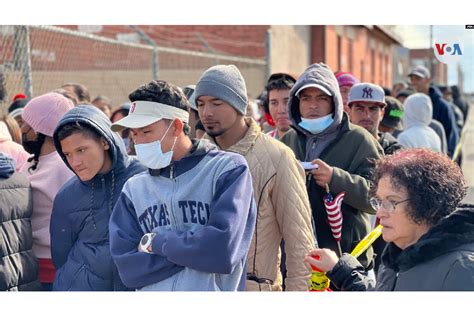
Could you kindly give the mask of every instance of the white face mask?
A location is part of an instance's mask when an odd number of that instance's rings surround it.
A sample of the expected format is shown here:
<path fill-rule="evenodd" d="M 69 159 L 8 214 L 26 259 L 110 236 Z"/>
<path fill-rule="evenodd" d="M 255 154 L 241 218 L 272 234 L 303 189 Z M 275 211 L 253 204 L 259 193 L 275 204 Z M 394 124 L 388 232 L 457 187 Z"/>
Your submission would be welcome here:
<path fill-rule="evenodd" d="M 135 144 L 135 149 L 138 159 L 142 164 L 148 168 L 153 169 L 161 169 L 166 167 L 170 165 L 173 154 L 173 149 L 176 143 L 177 138 L 176 136 L 172 147 L 170 151 L 163 153 L 162 150 L 161 143 L 164 138 L 172 125 L 171 123 L 170 125 L 161 139 L 150 143 L 140 144 Z"/>
<path fill-rule="evenodd" d="M 302 120 L 298 125 L 313 134 L 318 134 L 323 131 L 327 128 L 332 124 L 334 120 L 331 113 L 325 116 L 319 118 L 313 119 L 307 119 L 302 117 L 301 120 Z"/>

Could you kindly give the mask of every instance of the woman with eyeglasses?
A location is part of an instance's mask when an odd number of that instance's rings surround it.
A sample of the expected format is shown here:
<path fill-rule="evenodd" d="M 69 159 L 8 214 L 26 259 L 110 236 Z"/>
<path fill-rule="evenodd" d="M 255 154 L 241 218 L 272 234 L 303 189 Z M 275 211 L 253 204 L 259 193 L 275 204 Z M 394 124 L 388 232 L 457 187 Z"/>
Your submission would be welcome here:
<path fill-rule="evenodd" d="M 363 291 L 367 290 L 386 291 L 448 291 L 474 290 L 474 205 L 458 205 L 466 194 L 465 182 L 460 168 L 445 155 L 425 149 L 407 149 L 386 157 L 377 162 L 373 180 L 374 186 L 371 190 L 372 197 L 370 201 L 377 213 L 377 217 L 383 227 L 382 235 L 387 245 L 381 257 L 382 261 L 375 285 L 372 279 L 367 278 L 364 269 L 356 259 L 349 254 L 345 254 L 340 258 L 330 249 L 317 249 L 310 252 L 304 260 L 324 271 L 335 286 L 346 291 Z"/>

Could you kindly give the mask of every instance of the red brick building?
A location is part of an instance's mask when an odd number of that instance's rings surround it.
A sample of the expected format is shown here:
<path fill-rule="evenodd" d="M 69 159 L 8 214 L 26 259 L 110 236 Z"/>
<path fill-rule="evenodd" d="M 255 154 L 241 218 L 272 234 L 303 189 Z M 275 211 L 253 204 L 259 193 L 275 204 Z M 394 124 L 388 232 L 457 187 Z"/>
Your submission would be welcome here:
<path fill-rule="evenodd" d="M 400 45 L 400 39 L 388 29 L 378 26 L 322 26 L 312 26 L 312 62 L 318 62 L 322 61 L 329 65 L 334 71 L 347 71 L 351 72 L 362 81 L 368 81 L 383 86 L 392 87 L 392 64 L 393 50 L 394 46 Z"/>
<path fill-rule="evenodd" d="M 306 47 L 298 47 L 298 49 L 309 50 L 309 59 L 306 64 L 325 61 L 334 71 L 350 71 L 362 81 L 369 81 L 389 88 L 392 84 L 392 65 L 393 47 L 400 44 L 400 39 L 388 28 L 374 25 L 358 26 L 315 25 L 309 27 L 309 42 L 305 43 Z M 264 59 L 266 55 L 266 32 L 272 27 L 268 25 L 211 26 L 174 25 L 160 26 L 145 25 L 138 27 L 160 46 L 170 47 L 225 54 Z M 127 37 L 143 43 L 130 26 L 115 26 L 107 25 L 101 27 L 95 34 L 117 39 Z M 287 71 L 298 73 L 303 69 L 288 69 Z M 81 29 L 77 26 L 65 26 L 74 30 Z M 278 37 L 271 40 L 278 41 Z M 278 54 L 278 50 L 271 53 Z"/>

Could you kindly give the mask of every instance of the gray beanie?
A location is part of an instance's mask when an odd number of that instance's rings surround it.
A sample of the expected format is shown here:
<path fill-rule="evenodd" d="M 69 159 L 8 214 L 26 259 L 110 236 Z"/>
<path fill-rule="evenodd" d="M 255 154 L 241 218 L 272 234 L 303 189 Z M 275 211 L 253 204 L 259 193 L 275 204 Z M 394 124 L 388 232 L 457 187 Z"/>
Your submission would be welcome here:
<path fill-rule="evenodd" d="M 201 96 L 211 96 L 220 99 L 224 101 L 236 109 L 241 114 L 245 115 L 247 106 L 248 104 L 247 91 L 244 79 L 239 70 L 235 65 L 216 65 L 204 72 L 197 83 L 194 96 L 197 104 L 197 99 Z"/>

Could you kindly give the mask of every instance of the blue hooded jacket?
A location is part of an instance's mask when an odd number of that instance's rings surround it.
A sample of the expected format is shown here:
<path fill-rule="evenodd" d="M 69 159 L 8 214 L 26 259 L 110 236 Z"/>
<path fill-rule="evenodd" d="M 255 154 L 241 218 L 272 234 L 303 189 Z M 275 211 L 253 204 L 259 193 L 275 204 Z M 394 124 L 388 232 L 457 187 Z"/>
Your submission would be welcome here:
<path fill-rule="evenodd" d="M 256 211 L 251 176 L 248 165 L 243 156 L 233 153 L 220 151 L 207 140 L 193 140 L 192 150 L 183 158 L 162 169 L 142 173 L 133 177 L 125 184 L 110 221 L 110 234 L 111 252 L 124 284 L 131 288 L 147 291 L 229 291 L 244 290 L 246 275 L 245 264 L 256 221 Z M 152 245 L 153 254 L 139 252 L 137 247 L 143 235 L 152 232 L 156 233 Z"/>
<path fill-rule="evenodd" d="M 454 113 L 449 103 L 442 98 L 442 94 L 438 88 L 433 85 L 431 85 L 429 89 L 429 95 L 431 99 L 433 107 L 433 114 L 432 118 L 442 123 L 444 128 L 447 140 L 448 146 L 448 154 L 451 158 L 454 153 L 456 147 L 459 140 L 460 134 L 456 124 L 456 121 Z"/>
<path fill-rule="evenodd" d="M 120 279 L 110 254 L 108 222 L 114 206 L 127 179 L 138 173 L 146 170 L 138 161 L 128 156 L 122 138 L 110 129 L 111 123 L 107 117 L 97 108 L 87 105 L 80 105 L 67 112 L 58 124 L 53 136 L 56 149 L 67 166 L 72 169 L 62 151 L 58 136 L 59 129 L 64 125 L 78 122 L 92 128 L 105 138 L 110 147 L 109 152 L 112 162 L 112 169 L 105 174 L 98 174 L 92 179 L 88 181 L 83 181 L 78 177 L 72 177 L 59 191 L 54 201 L 50 226 L 52 259 L 57 271 L 52 290 L 65 291 L 102 291 L 127 290 Z"/>

